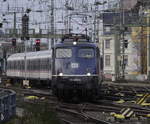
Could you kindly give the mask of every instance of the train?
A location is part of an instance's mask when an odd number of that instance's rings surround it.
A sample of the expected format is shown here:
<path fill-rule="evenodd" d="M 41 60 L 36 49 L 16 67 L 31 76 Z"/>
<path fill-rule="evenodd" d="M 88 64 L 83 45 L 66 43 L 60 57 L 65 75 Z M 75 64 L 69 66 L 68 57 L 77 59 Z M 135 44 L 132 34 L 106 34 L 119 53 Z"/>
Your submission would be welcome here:
<path fill-rule="evenodd" d="M 47 82 L 50 84 L 53 94 L 57 96 L 59 98 L 71 98 L 75 96 L 80 97 L 78 96 L 82 96 L 85 98 L 93 98 L 98 95 L 98 93 L 100 86 L 102 82 L 102 74 L 100 51 L 97 44 L 92 42 L 88 36 L 80 34 L 66 34 L 61 40 L 60 42 L 55 44 L 52 48 L 51 50 L 23 53 L 19 53 L 11 55 L 7 60 L 7 69 L 6 73 L 7 77 L 11 80 L 23 80 L 26 78 L 30 82 L 35 83 L 40 80 L 42 83 Z"/>

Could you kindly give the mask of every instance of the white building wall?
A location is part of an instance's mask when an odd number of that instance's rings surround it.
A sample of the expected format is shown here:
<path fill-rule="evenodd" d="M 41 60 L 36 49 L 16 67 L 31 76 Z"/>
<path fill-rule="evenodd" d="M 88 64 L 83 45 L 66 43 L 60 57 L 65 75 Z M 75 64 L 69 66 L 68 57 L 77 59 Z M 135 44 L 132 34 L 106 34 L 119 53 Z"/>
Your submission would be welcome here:
<path fill-rule="evenodd" d="M 115 68 L 114 66 L 115 64 L 115 59 L 114 61 L 115 57 L 114 53 L 115 49 L 114 51 L 115 45 L 114 47 L 115 43 L 114 45 L 115 41 L 115 35 L 104 35 L 106 36 L 101 36 L 100 41 L 100 47 L 101 51 L 103 50 L 102 54 L 104 53 L 103 57 L 104 59 L 103 58 L 104 62 L 104 73 L 106 77 L 111 78 L 112 74 L 116 73 L 115 72 Z M 128 48 L 125 48 L 125 55 L 129 56 L 128 57 L 128 64 L 126 66 L 125 70 L 125 74 L 127 75 L 131 72 L 133 71 L 133 66 L 138 66 L 134 64 L 133 61 L 134 61 L 133 52 L 132 41 L 131 36 L 130 34 L 126 34 L 125 38 L 123 39 L 128 40 Z M 106 65 L 106 55 L 110 55 L 110 66 L 106 66 L 105 63 Z M 108 50 L 106 47 L 106 40 L 109 40 L 110 38 L 110 47 Z M 119 66 L 121 67 L 120 64 Z"/>

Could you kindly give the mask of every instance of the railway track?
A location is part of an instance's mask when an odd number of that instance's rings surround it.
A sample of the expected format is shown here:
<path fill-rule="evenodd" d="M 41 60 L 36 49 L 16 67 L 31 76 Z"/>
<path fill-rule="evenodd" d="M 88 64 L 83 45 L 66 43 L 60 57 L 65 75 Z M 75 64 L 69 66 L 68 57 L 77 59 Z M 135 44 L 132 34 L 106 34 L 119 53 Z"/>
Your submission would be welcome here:
<path fill-rule="evenodd" d="M 21 99 L 26 102 L 34 104 L 40 104 L 42 102 L 46 102 L 57 111 L 59 115 L 61 115 L 61 117 L 60 117 L 64 123 L 73 124 L 81 122 L 86 124 L 88 123 L 93 124 L 97 123 L 104 124 L 108 124 L 107 122 L 94 118 L 86 113 L 83 109 L 85 104 L 81 106 L 82 105 L 74 104 L 66 103 L 66 104 L 59 102 L 56 97 L 52 96 L 53 95 L 48 92 L 50 91 L 45 91 L 37 89 L 25 89 L 13 87 L 8 87 L 13 90 L 16 91 L 18 98 L 19 96 L 18 100 L 20 101 Z M 31 95 L 33 96 L 37 96 L 41 98 L 44 97 L 46 98 L 44 100 L 38 99 L 31 100 L 29 99 L 24 99 L 24 97 L 29 96 Z M 20 102 L 18 102 L 17 106 L 20 107 Z M 0 86 L 2 87 L 0 88 L 6 88 L 4 87 Z M 92 107 L 89 109 L 93 109 Z M 87 109 L 88 110 L 88 107 L 86 107 Z M 60 112 L 61 114 L 59 114 Z M 62 116 L 63 114 L 63 118 Z M 67 108 L 68 107 L 70 108 Z M 74 121 L 71 121 L 72 120 Z"/>
<path fill-rule="evenodd" d="M 63 122 L 66 123 L 70 124 L 81 123 L 81 122 L 87 124 L 87 123 L 92 124 L 98 123 L 101 124 L 108 124 L 110 123 L 94 118 L 93 117 L 88 115 L 82 111 L 83 109 L 77 104 L 73 104 L 75 105 L 68 103 L 64 104 L 64 103 L 59 102 L 56 97 L 52 96 L 51 94 L 46 91 L 39 90 L 33 89 L 22 89 L 14 87 L 10 87 L 10 89 L 12 89 L 16 92 L 19 97 L 24 97 L 32 95 L 32 96 L 45 97 L 45 99 L 43 100 L 39 99 L 29 100 L 31 99 L 27 99 L 24 101 L 30 103 L 35 104 L 39 104 L 46 101 L 51 107 L 52 109 L 52 105 L 58 113 L 62 117 L 60 117 Z M 20 105 L 17 106 L 20 107 Z M 69 121 L 68 119 L 69 117 Z M 67 108 L 68 107 L 70 108 Z M 62 116 L 63 115 L 63 118 Z M 71 121 L 72 120 L 74 121 Z"/>
<path fill-rule="evenodd" d="M 100 94 L 100 98 L 114 101 L 121 99 L 125 100 L 126 101 L 131 101 L 136 100 L 138 99 L 140 95 L 148 93 L 149 95 L 150 93 L 150 84 L 148 88 L 148 86 L 139 87 L 141 86 L 130 86 L 130 87 L 127 85 L 124 86 L 120 85 L 105 85 L 107 84 L 103 85 L 102 89 L 99 94 Z"/>
<path fill-rule="evenodd" d="M 133 87 L 129 88 L 120 86 L 121 87 L 113 86 L 107 87 L 107 89 L 105 85 L 102 87 L 108 90 L 103 91 L 103 92 L 105 96 L 94 103 L 87 103 L 77 104 L 65 103 L 58 101 L 56 97 L 55 97 L 51 94 L 49 89 L 43 89 L 45 90 L 39 89 L 25 89 L 19 88 L 12 86 L 8 88 L 12 89 L 17 92 L 17 95 L 22 98 L 23 96 L 23 98 L 27 96 L 36 96 L 39 98 L 35 100 L 25 100 L 25 102 L 27 102 L 35 104 L 40 103 L 45 101 L 58 112 L 58 114 L 62 121 L 66 124 L 76 124 L 80 122 L 87 124 L 93 124 L 97 123 L 104 124 L 112 124 L 116 122 L 116 117 L 112 116 L 111 112 L 112 113 L 118 113 L 120 114 L 123 109 L 135 112 L 132 114 L 138 118 L 142 117 L 147 118 L 150 113 L 150 106 L 144 107 L 131 102 L 130 101 L 139 99 L 140 97 L 136 95 L 139 94 L 149 93 L 150 91 L 148 88 Z M 125 103 L 119 104 L 121 103 L 116 103 L 115 101 L 120 99 L 124 99 Z M 7 87 L 1 86 L 0 87 L 1 88 L 5 88 Z M 124 119 L 125 121 L 126 123 L 126 119 Z M 133 116 L 129 117 L 132 118 L 132 117 Z M 140 121 L 139 118 L 138 121 Z M 43 99 L 40 98 L 45 98 Z"/>
<path fill-rule="evenodd" d="M 132 107 L 130 106 L 123 106 L 115 104 L 110 105 L 96 104 L 87 103 L 81 104 L 62 104 L 64 103 L 60 104 L 58 108 L 56 109 L 58 110 L 65 113 L 65 114 L 68 113 L 70 117 L 72 115 L 74 116 L 72 117 L 76 117 L 76 116 L 84 118 L 84 124 L 85 123 L 89 122 L 90 123 L 101 123 L 114 124 L 118 123 L 118 124 L 122 124 L 123 120 L 121 119 L 122 122 L 120 123 L 120 119 L 114 118 L 116 117 L 111 116 L 111 113 L 114 112 L 118 113 L 125 107 Z M 130 109 L 132 109 L 134 108 L 135 113 L 137 118 L 135 119 L 139 122 L 142 120 L 138 119 L 142 116 L 144 117 L 144 115 L 150 113 L 149 109 L 143 108 L 133 107 L 132 105 L 133 108 Z M 130 119 L 129 117 L 126 121 L 126 119 L 124 119 L 124 123 L 127 124 L 129 124 L 128 120 L 129 121 Z M 72 123 L 73 124 L 75 122 L 70 122 L 70 124 Z M 130 121 L 131 124 L 135 124 L 133 123 L 131 123 Z M 82 123 L 83 121 L 83 120 L 81 121 Z M 70 118 L 68 119 L 71 120 Z M 133 119 L 132 117 L 131 120 Z M 77 119 L 72 119 L 75 120 Z"/>
<path fill-rule="evenodd" d="M 84 107 L 85 106 L 87 105 L 85 104 L 80 105 L 72 104 L 68 109 L 68 105 L 66 104 L 62 104 L 57 108 L 56 109 L 56 110 L 63 113 L 63 115 L 66 114 L 64 115 L 68 114 L 72 118 L 72 115 L 74 118 L 77 117 L 77 119 L 74 119 L 72 120 L 74 121 L 71 121 L 72 119 L 71 120 L 70 117 L 68 121 L 68 118 L 66 119 L 65 120 L 66 123 L 70 124 L 74 124 L 78 123 L 76 121 L 74 122 L 75 121 L 73 120 L 78 120 L 80 117 L 80 121 L 78 122 L 82 123 L 80 122 L 87 124 L 96 124 L 94 123 L 103 124 L 112 124 L 108 122 L 104 120 L 103 120 L 100 118 L 96 118 L 85 112 Z"/>

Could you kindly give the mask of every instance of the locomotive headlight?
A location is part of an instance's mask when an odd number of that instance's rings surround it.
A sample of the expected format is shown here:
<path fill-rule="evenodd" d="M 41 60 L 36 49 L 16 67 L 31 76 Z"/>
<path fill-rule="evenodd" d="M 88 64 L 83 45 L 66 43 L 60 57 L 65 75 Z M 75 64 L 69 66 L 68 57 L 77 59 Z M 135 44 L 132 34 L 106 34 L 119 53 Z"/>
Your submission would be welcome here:
<path fill-rule="evenodd" d="M 73 42 L 73 45 L 76 45 L 77 43 L 78 42 Z"/>
<path fill-rule="evenodd" d="M 59 76 L 63 76 L 63 73 L 59 73 Z"/>
<path fill-rule="evenodd" d="M 87 73 L 87 76 L 91 76 L 91 73 Z"/>

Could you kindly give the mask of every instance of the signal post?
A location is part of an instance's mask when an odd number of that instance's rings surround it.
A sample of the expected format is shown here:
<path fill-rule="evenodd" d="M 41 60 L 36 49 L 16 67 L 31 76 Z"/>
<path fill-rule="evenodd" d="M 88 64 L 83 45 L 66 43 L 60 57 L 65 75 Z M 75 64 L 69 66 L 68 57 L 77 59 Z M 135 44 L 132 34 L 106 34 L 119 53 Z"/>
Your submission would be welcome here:
<path fill-rule="evenodd" d="M 26 57 L 27 49 L 27 42 L 29 39 L 29 16 L 26 14 L 24 14 L 22 18 L 22 35 L 21 40 L 24 41 L 24 48 L 25 46 L 24 57 L 25 66 L 24 69 L 24 75 L 23 86 L 27 86 L 28 88 L 29 84 L 29 80 L 27 80 L 27 72 L 26 74 L 27 70 L 27 61 Z"/>

